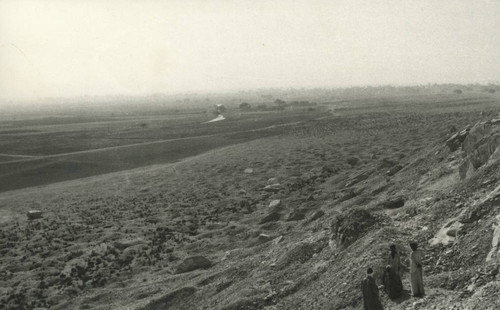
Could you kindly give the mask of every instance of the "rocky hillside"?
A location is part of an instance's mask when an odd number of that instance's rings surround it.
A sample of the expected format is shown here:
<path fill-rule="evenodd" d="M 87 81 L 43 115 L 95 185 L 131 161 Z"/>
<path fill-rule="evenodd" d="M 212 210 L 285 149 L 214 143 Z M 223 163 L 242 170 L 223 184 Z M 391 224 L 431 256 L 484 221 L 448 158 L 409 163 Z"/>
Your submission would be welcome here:
<path fill-rule="evenodd" d="M 175 164 L 150 167 L 20 191 L 5 192 L 0 198 L 1 233 L 0 308 L 11 309 L 51 308 L 56 309 L 353 309 L 361 306 L 359 284 L 367 266 L 372 266 L 379 283 L 390 243 L 396 243 L 402 254 L 403 264 L 408 267 L 409 241 L 416 240 L 425 252 L 424 278 L 426 297 L 419 299 L 411 298 L 407 292 L 396 302 L 381 294 L 385 309 L 499 309 L 500 217 L 500 125 L 497 106 L 486 110 L 469 109 L 458 112 L 445 109 L 431 113 L 409 109 L 399 112 L 348 110 L 317 120 L 286 127 L 280 135 L 223 148 Z M 404 288 L 409 290 L 409 274 L 405 269 L 403 280 Z M 39 214 L 25 215 L 30 210 L 41 210 Z"/>

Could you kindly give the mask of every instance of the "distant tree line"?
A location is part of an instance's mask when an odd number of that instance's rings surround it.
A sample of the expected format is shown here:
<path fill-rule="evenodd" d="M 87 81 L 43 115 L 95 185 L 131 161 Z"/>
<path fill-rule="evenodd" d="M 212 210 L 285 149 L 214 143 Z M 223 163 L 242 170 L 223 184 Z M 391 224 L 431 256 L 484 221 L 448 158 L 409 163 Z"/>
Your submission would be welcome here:
<path fill-rule="evenodd" d="M 240 109 L 244 111 L 279 111 L 284 110 L 288 107 L 313 107 L 317 105 L 317 102 L 301 101 L 296 100 L 288 102 L 284 100 L 278 98 L 272 104 L 268 105 L 264 103 L 261 103 L 253 107 L 247 102 L 242 102 L 239 106 Z"/>

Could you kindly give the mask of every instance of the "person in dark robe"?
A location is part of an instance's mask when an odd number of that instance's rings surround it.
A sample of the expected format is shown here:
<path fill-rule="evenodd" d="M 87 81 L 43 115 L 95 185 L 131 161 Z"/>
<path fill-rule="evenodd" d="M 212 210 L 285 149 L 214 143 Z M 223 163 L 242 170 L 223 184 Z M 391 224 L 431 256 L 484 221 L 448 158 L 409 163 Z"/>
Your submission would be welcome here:
<path fill-rule="evenodd" d="M 363 297 L 363 310 L 383 310 L 383 307 L 380 301 L 379 296 L 379 290 L 374 278 L 373 277 L 373 270 L 371 267 L 367 269 L 367 277 L 362 281 L 361 285 L 361 289 Z"/>
<path fill-rule="evenodd" d="M 390 247 L 390 252 L 388 258 L 388 265 L 391 266 L 392 271 L 397 275 L 400 276 L 401 261 L 400 260 L 400 253 L 398 252 L 395 244 L 391 244 Z"/>
<path fill-rule="evenodd" d="M 412 252 L 410 258 L 410 267 L 411 287 L 412 295 L 415 297 L 421 297 L 425 294 L 424 290 L 423 281 L 423 268 L 422 263 L 424 256 L 422 250 L 418 249 L 418 244 L 415 242 L 411 242 L 410 245 Z"/>
<path fill-rule="evenodd" d="M 397 275 L 395 274 L 390 265 L 388 265 L 385 270 L 383 274 L 382 281 L 384 287 L 384 291 L 386 292 L 390 299 L 394 300 L 401 296 L 402 291 L 402 287 L 401 278 Z"/>
<path fill-rule="evenodd" d="M 401 267 L 400 255 L 399 250 L 398 252 L 395 244 L 391 244 L 390 247 L 390 252 L 388 256 L 388 264 L 391 268 L 391 270 L 393 273 L 394 280 L 398 289 L 402 291 L 403 290 L 403 286 L 400 273 Z"/>

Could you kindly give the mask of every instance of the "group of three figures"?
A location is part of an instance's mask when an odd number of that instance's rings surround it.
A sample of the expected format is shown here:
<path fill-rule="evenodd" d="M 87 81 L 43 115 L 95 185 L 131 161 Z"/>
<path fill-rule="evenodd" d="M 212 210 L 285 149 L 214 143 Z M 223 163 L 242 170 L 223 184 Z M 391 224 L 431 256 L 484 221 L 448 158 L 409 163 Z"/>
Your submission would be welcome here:
<path fill-rule="evenodd" d="M 403 291 L 403 287 L 401 277 L 401 269 L 400 254 L 397 250 L 395 245 L 393 243 L 390 247 L 390 252 L 388 258 L 388 264 L 382 276 L 382 281 L 384 290 L 392 300 L 399 298 Z M 410 258 L 410 269 L 411 289 L 413 297 L 422 297 L 424 294 L 422 265 L 423 255 L 422 251 L 418 249 L 418 246 L 416 242 L 411 242 L 410 247 L 412 251 Z M 367 277 L 362 281 L 361 288 L 363 296 L 363 305 L 365 310 L 379 310 L 383 308 L 379 298 L 379 290 L 374 278 L 373 277 L 373 270 L 371 267 L 367 269 Z"/>

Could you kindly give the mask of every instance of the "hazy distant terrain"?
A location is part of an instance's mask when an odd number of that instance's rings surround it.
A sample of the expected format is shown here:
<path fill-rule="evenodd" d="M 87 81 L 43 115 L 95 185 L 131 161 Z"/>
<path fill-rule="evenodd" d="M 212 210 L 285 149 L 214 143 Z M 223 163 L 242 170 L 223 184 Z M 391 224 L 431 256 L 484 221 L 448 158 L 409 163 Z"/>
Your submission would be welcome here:
<path fill-rule="evenodd" d="M 252 112 L 230 111 L 225 122 L 204 123 L 215 116 L 211 113 L 198 109 L 159 116 L 145 116 L 141 115 L 106 118 L 79 118 L 60 116 L 43 117 L 33 119 L 9 121 L 3 123 L 4 129 L 0 129 L 0 144 L 2 151 L 0 158 L 0 191 L 44 184 L 144 166 L 172 162 L 216 148 L 276 134 L 285 131 L 287 124 L 307 121 L 322 116 L 326 108 L 310 111 L 303 109 L 275 112 Z"/>

